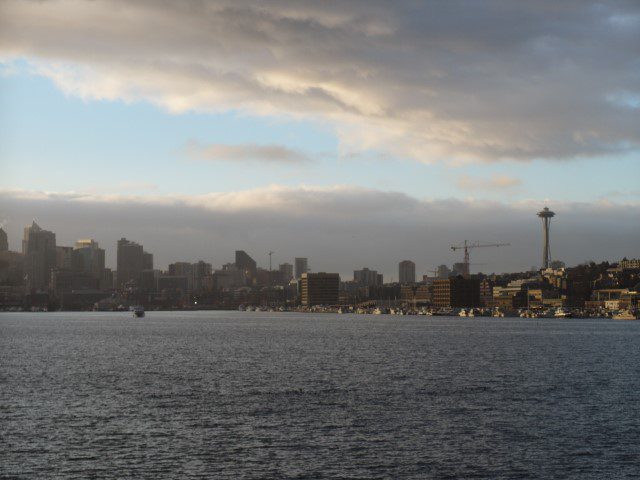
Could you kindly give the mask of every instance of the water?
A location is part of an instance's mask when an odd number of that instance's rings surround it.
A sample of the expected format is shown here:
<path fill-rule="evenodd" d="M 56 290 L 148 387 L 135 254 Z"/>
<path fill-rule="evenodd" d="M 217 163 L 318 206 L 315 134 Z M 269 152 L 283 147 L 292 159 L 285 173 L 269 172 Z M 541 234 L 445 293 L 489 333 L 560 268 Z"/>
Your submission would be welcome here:
<path fill-rule="evenodd" d="M 0 477 L 5 478 L 476 478 L 639 478 L 640 470 L 640 323 L 599 320 L 563 320 L 479 319 L 220 312 L 149 312 L 144 319 L 132 319 L 129 314 L 76 313 L 0 314 Z"/>

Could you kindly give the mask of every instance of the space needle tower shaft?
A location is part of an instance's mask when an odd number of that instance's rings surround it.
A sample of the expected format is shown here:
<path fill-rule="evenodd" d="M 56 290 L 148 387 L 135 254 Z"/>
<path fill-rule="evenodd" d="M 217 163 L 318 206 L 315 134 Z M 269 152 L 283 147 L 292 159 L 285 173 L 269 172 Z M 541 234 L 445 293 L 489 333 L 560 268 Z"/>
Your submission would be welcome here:
<path fill-rule="evenodd" d="M 542 219 L 543 227 L 543 249 L 542 268 L 545 269 L 549 268 L 550 262 L 551 260 L 549 231 L 550 227 L 551 218 L 555 216 L 554 212 L 550 211 L 548 207 L 544 207 L 544 209 L 536 214 Z"/>

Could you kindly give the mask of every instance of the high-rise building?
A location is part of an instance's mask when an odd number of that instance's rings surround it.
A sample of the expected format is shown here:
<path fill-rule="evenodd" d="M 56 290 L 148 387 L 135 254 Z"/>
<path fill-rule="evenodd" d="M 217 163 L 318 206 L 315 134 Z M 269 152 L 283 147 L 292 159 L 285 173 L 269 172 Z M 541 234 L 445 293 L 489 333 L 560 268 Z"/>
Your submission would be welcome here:
<path fill-rule="evenodd" d="M 303 306 L 326 305 L 335 305 L 338 303 L 340 278 L 338 273 L 330 273 L 321 272 L 317 273 L 303 273 L 300 280 L 300 286 L 301 302 Z"/>
<path fill-rule="evenodd" d="M 289 263 L 279 264 L 279 270 L 281 273 L 283 281 L 288 283 L 293 277 L 293 265 Z"/>
<path fill-rule="evenodd" d="M 478 279 L 472 278 L 464 278 L 460 276 L 444 279 L 436 279 L 433 284 L 433 304 L 437 307 L 452 307 L 456 308 L 465 307 L 476 307 L 480 306 L 480 283 Z"/>
<path fill-rule="evenodd" d="M 294 262 L 295 268 L 294 274 L 296 279 L 300 279 L 303 273 L 308 273 L 308 259 L 305 257 L 296 257 Z"/>
<path fill-rule="evenodd" d="M 130 241 L 124 238 L 117 241 L 117 284 L 118 288 L 122 288 L 126 283 L 133 282 L 139 284 L 141 277 L 141 273 L 143 269 L 143 246 L 137 243 Z"/>
<path fill-rule="evenodd" d="M 192 265 L 193 285 L 193 290 L 198 291 L 204 289 L 206 282 L 207 278 L 211 277 L 212 273 L 212 265 L 201 260 Z"/>
<path fill-rule="evenodd" d="M 362 268 L 364 269 L 354 271 L 354 283 L 355 283 L 361 286 L 378 286 L 383 284 L 383 276 L 376 271 L 366 268 Z"/>
<path fill-rule="evenodd" d="M 415 263 L 409 260 L 404 260 L 399 263 L 399 283 L 404 284 L 415 283 L 416 279 L 415 267 Z"/>
<path fill-rule="evenodd" d="M 143 270 L 153 270 L 154 267 L 153 254 L 143 251 Z"/>
<path fill-rule="evenodd" d="M 22 245 L 23 254 L 25 255 L 25 263 L 24 268 L 27 286 L 30 289 L 41 290 L 47 288 L 50 283 L 51 271 L 56 265 L 56 238 L 55 233 L 43 229 L 37 225 L 34 220 L 31 226 L 25 227 Z"/>
<path fill-rule="evenodd" d="M 250 283 L 252 283 L 256 277 L 257 271 L 257 265 L 254 259 L 250 256 L 243 250 L 236 250 L 235 255 L 235 264 L 238 269 L 244 272 L 246 277 L 249 279 Z"/>
<path fill-rule="evenodd" d="M 0 228 L 0 251 L 8 251 L 8 238 L 6 233 L 4 229 Z"/>
<path fill-rule="evenodd" d="M 56 246 L 56 259 L 55 268 L 60 269 L 68 270 L 72 270 L 77 262 L 74 257 L 73 253 L 73 247 L 65 246 Z"/>
<path fill-rule="evenodd" d="M 176 262 L 169 265 L 168 270 L 168 275 L 174 277 L 183 277 L 187 278 L 187 287 L 190 292 L 193 288 L 193 264 L 189 262 Z"/>
<path fill-rule="evenodd" d="M 73 254 L 75 258 L 75 267 L 79 270 L 89 275 L 93 278 L 98 280 L 102 280 L 105 267 L 105 250 L 99 247 L 99 243 L 94 240 L 90 239 L 83 239 L 77 241 L 74 248 Z"/>

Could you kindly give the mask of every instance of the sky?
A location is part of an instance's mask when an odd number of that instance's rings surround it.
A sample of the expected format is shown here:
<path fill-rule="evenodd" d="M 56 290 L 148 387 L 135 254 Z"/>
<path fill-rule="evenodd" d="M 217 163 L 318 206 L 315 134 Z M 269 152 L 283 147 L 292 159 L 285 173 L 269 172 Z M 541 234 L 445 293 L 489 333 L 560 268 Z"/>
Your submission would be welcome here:
<path fill-rule="evenodd" d="M 449 246 L 469 241 L 511 243 L 507 248 L 474 250 L 472 271 L 497 272 L 523 270 L 541 264 L 541 224 L 535 213 L 547 205 L 558 214 L 552 223 L 552 256 L 569 264 L 638 256 L 640 241 L 640 4 L 634 1 L 430 2 L 325 1 L 311 2 L 58 0 L 30 1 L 0 0 L 0 219 L 9 235 L 10 248 L 19 250 L 23 227 L 34 219 L 44 228 L 56 231 L 58 243 L 71 245 L 77 238 L 95 238 L 107 251 L 107 264 L 115 267 L 115 242 L 122 236 L 139 242 L 155 255 L 156 266 L 163 269 L 171 262 L 203 259 L 217 265 L 232 261 L 234 249 L 244 249 L 266 268 L 270 249 L 275 265 L 306 255 L 313 271 L 338 271 L 347 279 L 355 268 L 370 267 L 397 279 L 397 262 L 414 259 L 419 274 L 462 259 Z"/>

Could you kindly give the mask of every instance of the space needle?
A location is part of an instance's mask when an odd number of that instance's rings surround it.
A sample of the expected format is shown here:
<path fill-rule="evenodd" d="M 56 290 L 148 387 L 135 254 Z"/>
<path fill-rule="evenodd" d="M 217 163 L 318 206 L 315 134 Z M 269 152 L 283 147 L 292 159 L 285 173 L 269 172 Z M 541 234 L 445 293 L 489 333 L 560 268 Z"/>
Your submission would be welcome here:
<path fill-rule="evenodd" d="M 543 227 L 543 260 L 542 264 L 544 269 L 549 268 L 550 260 L 550 251 L 549 230 L 550 226 L 551 218 L 555 216 L 554 212 L 549 210 L 549 208 L 545 206 L 543 210 L 537 213 L 537 216 L 542 219 Z"/>

